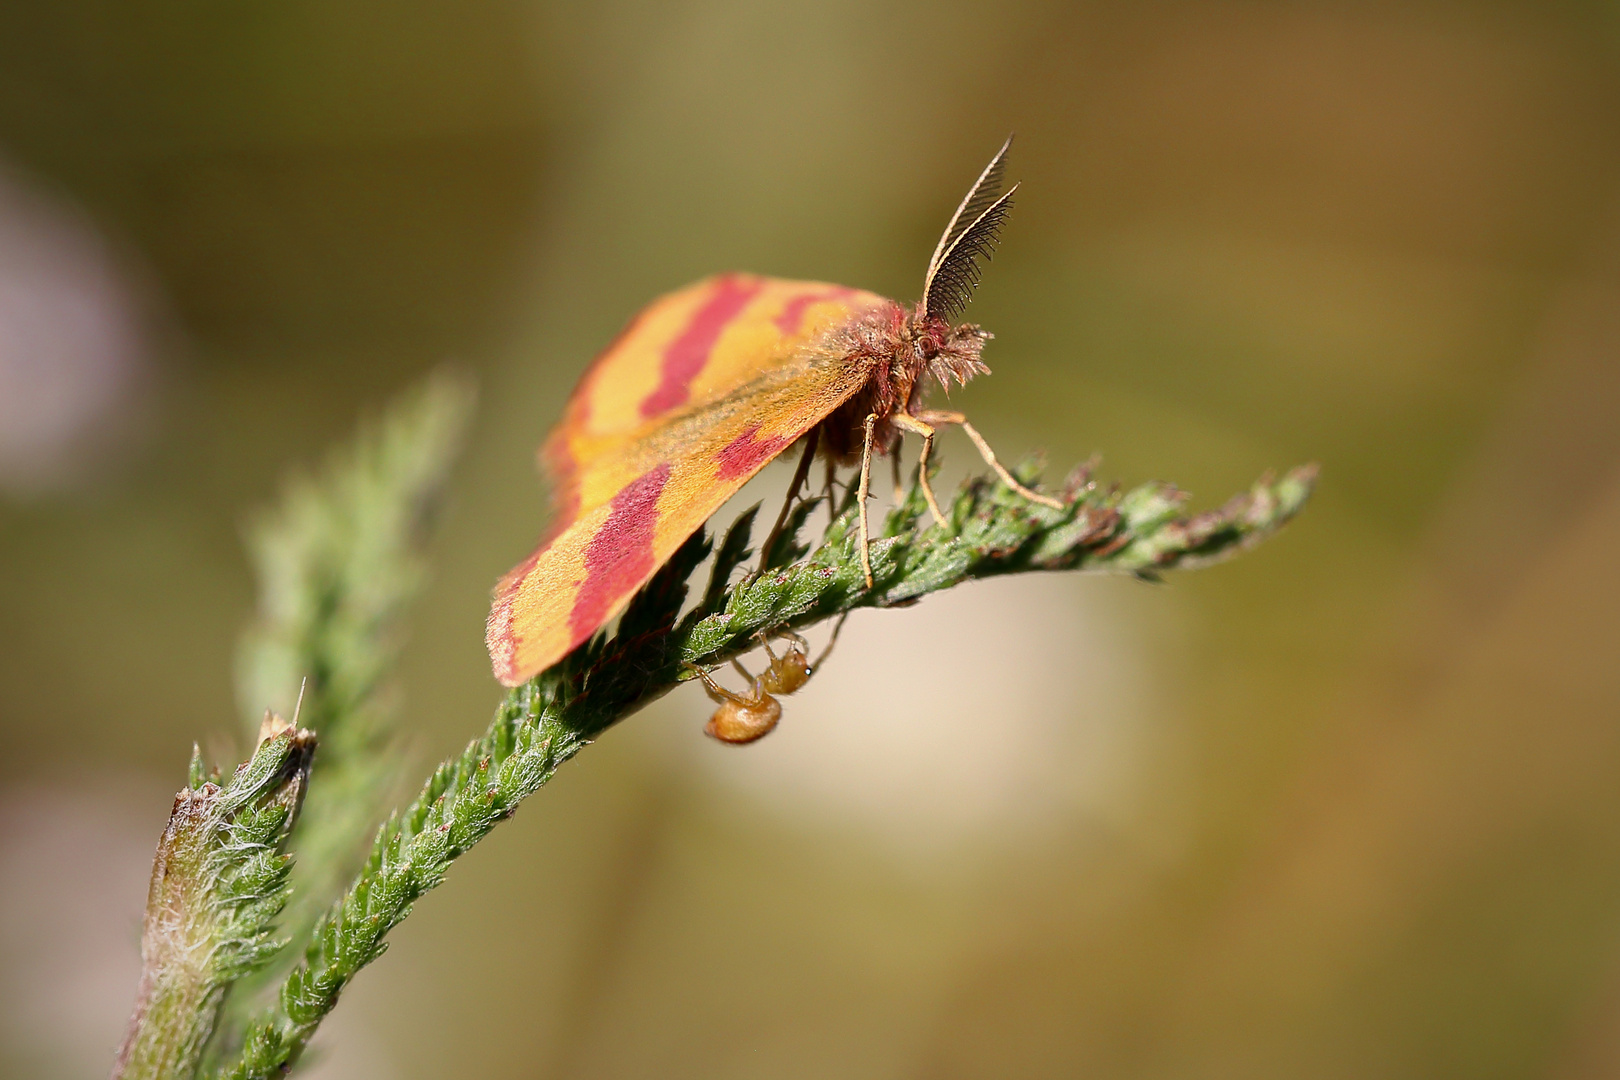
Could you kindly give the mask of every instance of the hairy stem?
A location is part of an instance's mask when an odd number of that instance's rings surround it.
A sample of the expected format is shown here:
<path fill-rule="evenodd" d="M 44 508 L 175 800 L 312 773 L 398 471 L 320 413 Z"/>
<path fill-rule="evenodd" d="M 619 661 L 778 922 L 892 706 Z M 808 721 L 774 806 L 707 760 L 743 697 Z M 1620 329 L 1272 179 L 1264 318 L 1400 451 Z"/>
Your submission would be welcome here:
<path fill-rule="evenodd" d="M 953 498 L 943 525 L 925 526 L 919 485 L 891 512 L 871 546 L 872 588 L 866 586 L 851 494 L 809 556 L 795 538 L 815 503 L 800 504 L 766 556 L 764 571 L 731 581 L 746 558 L 754 511 L 742 515 L 720 543 L 708 588 L 696 606 L 682 617 L 688 581 L 712 548 L 702 532 L 687 543 L 634 599 L 611 637 L 602 634 L 529 683 L 510 692 L 484 735 L 435 771 L 417 798 L 380 828 L 362 871 L 317 925 L 302 960 L 281 985 L 275 1004 L 250 1025 L 240 1056 L 222 1075 L 267 1080 L 291 1068 L 354 974 L 384 953 L 387 933 L 410 913 L 412 903 L 442 882 L 451 861 L 482 839 L 597 734 L 704 669 L 748 650 L 759 632 L 804 627 L 858 608 L 897 606 L 972 579 L 1039 570 L 1116 571 L 1151 578 L 1170 568 L 1207 564 L 1246 548 L 1275 532 L 1305 505 L 1314 481 L 1315 468 L 1306 466 L 1275 481 L 1266 478 L 1219 510 L 1187 516 L 1184 496 L 1169 485 L 1152 484 L 1124 493 L 1095 486 L 1084 469 L 1070 476 L 1061 510 L 1033 504 L 991 478 L 971 478 Z M 1021 483 L 1034 483 L 1032 465 L 1014 471 Z"/>
<path fill-rule="evenodd" d="M 194 756 L 191 785 L 179 792 L 154 860 L 142 938 L 142 971 L 135 1006 L 112 1073 L 115 1080 L 170 1080 L 193 1076 L 211 1037 L 225 996 L 236 980 L 261 966 L 283 943 L 271 938 L 274 920 L 287 900 L 290 857 L 281 852 L 305 792 L 315 737 L 267 716 L 264 735 L 250 760 L 238 767 L 228 781 L 203 776 L 200 760 Z"/>
<path fill-rule="evenodd" d="M 283 919 L 293 940 L 302 941 L 363 860 L 366 841 L 397 790 L 402 759 L 391 738 L 394 701 L 390 679 L 403 639 L 403 614 L 427 580 L 425 546 L 475 398 L 470 380 L 444 369 L 400 396 L 380 417 L 365 422 L 356 438 L 330 455 L 317 471 L 290 479 L 274 510 L 255 519 L 247 537 L 260 587 L 258 610 L 238 649 L 238 695 L 249 718 L 270 706 L 290 714 L 299 701 L 299 723 L 318 732 L 322 743 L 307 807 L 289 842 L 298 857 L 298 888 Z M 233 1047 L 257 993 L 285 974 L 286 963 L 276 962 L 238 989 L 226 1006 L 224 1046 Z"/>

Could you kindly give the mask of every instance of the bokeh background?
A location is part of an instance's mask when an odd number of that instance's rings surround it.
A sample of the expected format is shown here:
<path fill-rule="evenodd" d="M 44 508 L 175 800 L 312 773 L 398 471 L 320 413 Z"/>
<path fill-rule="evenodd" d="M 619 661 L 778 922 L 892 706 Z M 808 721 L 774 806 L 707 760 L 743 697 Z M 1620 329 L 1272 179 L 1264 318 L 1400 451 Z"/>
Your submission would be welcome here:
<path fill-rule="evenodd" d="M 911 299 L 939 227 L 1009 129 L 1020 204 L 972 314 L 996 333 L 986 377 L 956 398 L 1007 455 L 1044 446 L 1058 467 L 1101 451 L 1106 478 L 1175 480 L 1212 506 L 1268 468 L 1322 462 L 1319 496 L 1288 532 L 1245 558 L 1156 587 L 1110 578 L 1019 579 L 966 588 L 904 612 L 858 614 L 831 662 L 765 743 L 739 752 L 700 737 L 706 702 L 688 688 L 612 731 L 451 872 L 358 980 L 318 1042 L 320 1075 L 354 1077 L 1601 1077 L 1620 1069 L 1620 8 L 1594 0 L 1253 3 L 543 3 L 536 0 L 288 0 L 277 4 L 0 3 L 0 1046 L 0 1074 L 104 1075 L 134 988 L 146 868 L 194 738 L 228 756 L 239 737 L 231 658 L 253 598 L 240 529 L 289 468 L 312 465 L 364 415 L 447 359 L 479 375 L 484 401 L 412 624 L 401 720 L 418 775 L 482 729 L 497 698 L 481 642 L 489 585 L 532 546 L 546 513 L 531 454 L 583 364 L 650 296 L 722 267 L 833 280 Z M 972 449 L 949 434 L 944 453 L 960 469 Z"/>

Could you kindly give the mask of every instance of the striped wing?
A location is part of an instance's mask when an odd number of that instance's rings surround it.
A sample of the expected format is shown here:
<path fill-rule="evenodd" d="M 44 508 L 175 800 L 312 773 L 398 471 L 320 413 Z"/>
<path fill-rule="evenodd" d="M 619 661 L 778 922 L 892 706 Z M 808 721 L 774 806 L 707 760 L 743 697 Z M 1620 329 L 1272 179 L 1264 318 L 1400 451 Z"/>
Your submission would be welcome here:
<path fill-rule="evenodd" d="M 642 311 L 586 372 L 541 455 L 555 485 L 556 513 L 547 542 L 499 582 L 486 634 L 495 674 L 505 685 L 517 685 L 557 661 L 611 619 L 686 539 L 753 475 L 860 389 L 867 375 L 827 339 L 837 328 L 891 303 L 876 295 L 833 285 L 723 274 L 661 298 Z"/>

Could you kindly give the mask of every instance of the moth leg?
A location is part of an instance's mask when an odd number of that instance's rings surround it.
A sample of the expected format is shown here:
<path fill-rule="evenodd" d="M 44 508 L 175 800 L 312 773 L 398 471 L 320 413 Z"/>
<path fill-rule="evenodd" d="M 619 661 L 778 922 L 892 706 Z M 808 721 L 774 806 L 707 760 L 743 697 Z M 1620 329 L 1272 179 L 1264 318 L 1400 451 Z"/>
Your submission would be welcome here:
<path fill-rule="evenodd" d="M 935 497 L 928 475 L 928 461 L 937 430 L 926 422 L 903 412 L 897 412 L 890 419 L 898 427 L 921 435 L 923 442 L 919 460 L 919 482 L 932 517 L 937 525 L 944 529 L 946 522 Z"/>
<path fill-rule="evenodd" d="M 1026 499 L 1059 510 L 1065 509 L 1063 502 L 1035 492 L 1021 484 L 998 460 L 993 450 L 982 436 L 961 413 L 930 410 L 922 414 L 926 420 L 936 424 L 958 424 L 974 443 L 985 461 L 1004 483 Z"/>
<path fill-rule="evenodd" d="M 900 505 L 904 500 L 904 492 L 902 481 L 899 454 L 895 453 L 891 457 L 892 481 L 895 505 Z"/>
<path fill-rule="evenodd" d="M 857 502 L 859 530 L 860 556 L 867 590 L 874 589 L 874 583 L 869 554 L 869 531 L 867 501 L 869 497 L 871 461 L 877 413 L 868 414 L 863 423 L 864 437 Z"/>
<path fill-rule="evenodd" d="M 760 549 L 760 559 L 758 572 L 763 573 L 767 567 L 767 561 L 771 551 L 784 526 L 791 509 L 808 477 L 809 469 L 817 448 L 820 428 L 811 428 L 806 438 L 804 449 L 777 518 Z"/>

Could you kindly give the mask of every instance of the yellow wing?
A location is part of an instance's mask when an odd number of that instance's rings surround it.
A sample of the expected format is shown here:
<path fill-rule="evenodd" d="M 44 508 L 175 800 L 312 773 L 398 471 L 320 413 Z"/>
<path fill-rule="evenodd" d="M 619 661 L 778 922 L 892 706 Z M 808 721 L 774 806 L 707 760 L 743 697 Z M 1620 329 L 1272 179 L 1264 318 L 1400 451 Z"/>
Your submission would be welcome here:
<path fill-rule="evenodd" d="M 556 486 L 557 512 L 547 541 L 499 582 L 486 636 L 497 678 L 514 686 L 554 663 L 613 617 L 684 541 L 754 474 L 860 389 L 868 375 L 835 345 L 839 328 L 893 306 L 879 296 L 838 286 L 741 275 L 721 275 L 665 296 L 644 309 L 586 372 L 541 454 Z"/>

